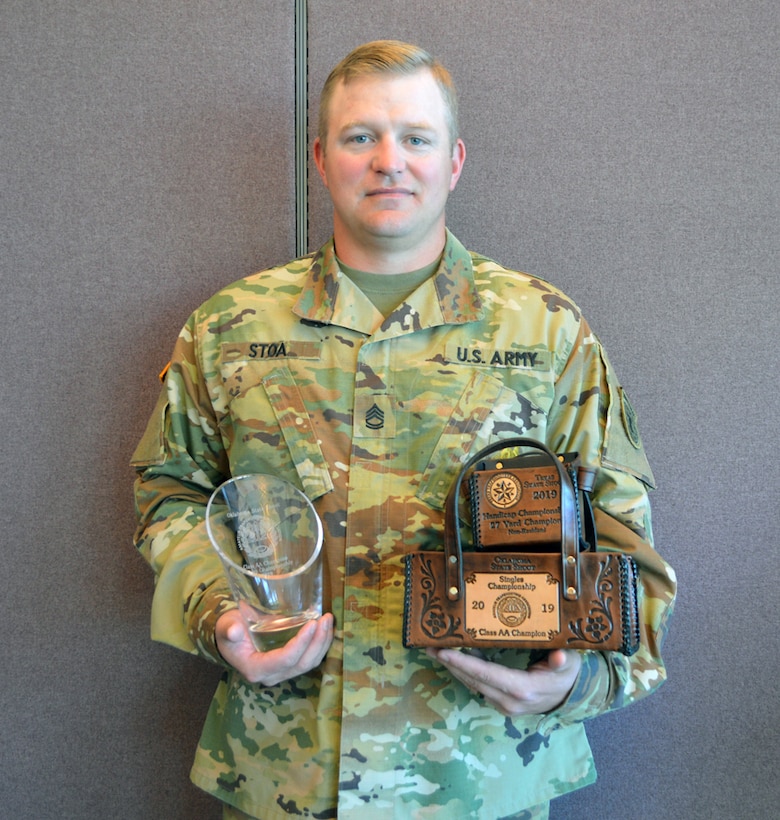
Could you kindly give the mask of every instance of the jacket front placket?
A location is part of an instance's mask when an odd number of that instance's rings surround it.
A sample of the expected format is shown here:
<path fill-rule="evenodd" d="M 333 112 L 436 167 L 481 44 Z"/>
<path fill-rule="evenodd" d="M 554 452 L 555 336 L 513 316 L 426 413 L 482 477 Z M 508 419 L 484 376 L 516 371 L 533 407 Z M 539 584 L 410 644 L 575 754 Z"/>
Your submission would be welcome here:
<path fill-rule="evenodd" d="M 370 736 L 395 737 L 405 718 L 401 695 L 408 671 L 403 668 L 400 619 L 403 593 L 403 559 L 414 523 L 408 520 L 407 498 L 411 482 L 422 475 L 430 448 L 415 440 L 416 430 L 398 394 L 397 378 L 403 378 L 407 351 L 429 345 L 432 328 L 471 321 L 480 313 L 468 252 L 451 240 L 439 271 L 384 320 L 365 296 L 340 270 L 326 250 L 320 257 L 320 295 L 310 302 L 316 321 L 347 328 L 363 337 L 350 336 L 355 348 L 355 374 L 352 413 L 353 431 L 346 505 L 344 556 L 343 629 L 343 693 L 341 735 L 340 816 L 348 816 L 350 806 L 366 808 L 352 790 L 363 791 L 357 783 L 377 778 L 377 770 L 393 770 L 385 761 L 372 761 Z"/>

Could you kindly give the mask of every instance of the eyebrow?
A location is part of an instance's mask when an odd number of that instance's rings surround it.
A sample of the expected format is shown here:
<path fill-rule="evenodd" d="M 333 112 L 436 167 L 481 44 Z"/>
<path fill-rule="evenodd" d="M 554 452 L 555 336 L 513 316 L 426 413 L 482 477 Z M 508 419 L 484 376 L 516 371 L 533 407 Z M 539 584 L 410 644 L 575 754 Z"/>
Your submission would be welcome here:
<path fill-rule="evenodd" d="M 422 122 L 411 122 L 402 124 L 402 128 L 406 130 L 410 130 L 432 132 L 436 132 L 436 127 L 430 123 Z M 374 130 L 369 120 L 355 120 L 345 124 L 339 129 L 339 133 L 343 133 L 353 129 L 357 129 L 366 128 L 370 130 Z"/>

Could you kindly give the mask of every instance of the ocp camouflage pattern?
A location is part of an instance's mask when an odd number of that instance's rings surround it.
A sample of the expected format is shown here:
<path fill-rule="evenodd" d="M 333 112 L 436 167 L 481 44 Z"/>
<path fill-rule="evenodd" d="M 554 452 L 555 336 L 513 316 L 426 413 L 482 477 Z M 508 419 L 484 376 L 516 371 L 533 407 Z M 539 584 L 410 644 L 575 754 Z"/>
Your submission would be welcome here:
<path fill-rule="evenodd" d="M 339 268 L 331 241 L 315 254 L 231 284 L 195 311 L 180 334 L 159 403 L 132 461 L 137 469 L 138 548 L 157 574 L 152 611 L 152 637 L 224 665 L 214 643 L 214 622 L 233 601 L 205 532 L 203 511 L 213 488 L 232 475 L 269 472 L 294 482 L 313 500 L 325 527 L 326 603 L 338 623 L 333 645 L 321 668 L 274 687 L 250 684 L 226 667 L 208 715 L 192 772 L 194 783 L 258 818 L 482 818 L 496 820 L 594 781 L 595 768 L 581 721 L 648 695 L 666 678 L 660 651 L 675 593 L 674 573 L 653 549 L 647 489 L 653 482 L 632 412 L 600 344 L 571 300 L 547 283 L 468 252 L 450 233 L 438 271 L 385 319 Z M 404 554 L 441 542 L 444 500 L 463 460 L 489 443 L 518 434 L 537 438 L 556 451 L 579 451 L 584 462 L 600 467 L 594 494 L 601 548 L 631 552 L 640 566 L 642 645 L 636 656 L 584 652 L 582 672 L 566 703 L 549 715 L 508 719 L 477 698 L 420 650 L 403 649 Z M 506 649 L 493 652 L 494 660 L 517 669 L 529 665 L 530 653 Z"/>

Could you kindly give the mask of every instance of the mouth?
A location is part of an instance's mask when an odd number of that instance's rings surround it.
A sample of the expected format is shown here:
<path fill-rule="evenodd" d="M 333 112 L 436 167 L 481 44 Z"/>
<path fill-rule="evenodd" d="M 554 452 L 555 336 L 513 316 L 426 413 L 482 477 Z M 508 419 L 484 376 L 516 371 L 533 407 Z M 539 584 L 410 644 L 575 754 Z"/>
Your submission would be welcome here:
<path fill-rule="evenodd" d="M 403 188 L 391 187 L 393 188 L 379 188 L 368 191 L 366 195 L 369 197 L 401 197 L 412 196 L 413 194 L 411 190 Z"/>

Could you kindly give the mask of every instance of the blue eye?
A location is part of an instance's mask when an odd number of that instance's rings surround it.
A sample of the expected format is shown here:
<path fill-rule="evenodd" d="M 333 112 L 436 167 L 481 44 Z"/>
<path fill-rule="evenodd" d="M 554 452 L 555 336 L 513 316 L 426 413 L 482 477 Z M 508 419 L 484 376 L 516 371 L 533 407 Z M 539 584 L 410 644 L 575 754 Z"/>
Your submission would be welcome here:
<path fill-rule="evenodd" d="M 351 138 L 352 142 L 362 145 L 368 143 L 368 139 L 367 135 L 360 134 L 362 135 L 356 135 Z"/>

